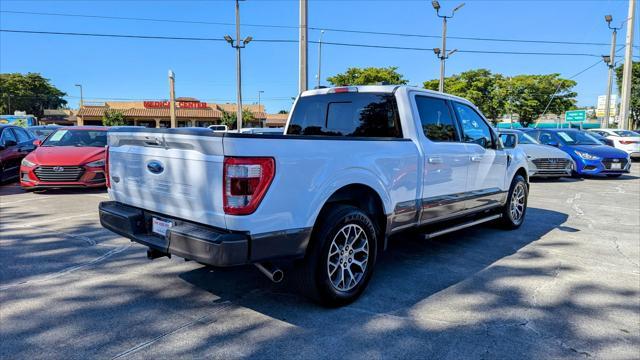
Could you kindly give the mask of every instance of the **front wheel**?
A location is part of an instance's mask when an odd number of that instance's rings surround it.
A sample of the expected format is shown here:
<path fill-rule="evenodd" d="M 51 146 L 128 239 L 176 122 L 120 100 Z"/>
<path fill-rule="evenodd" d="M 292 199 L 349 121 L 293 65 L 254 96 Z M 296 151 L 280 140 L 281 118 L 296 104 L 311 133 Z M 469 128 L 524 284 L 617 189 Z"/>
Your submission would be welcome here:
<path fill-rule="evenodd" d="M 520 175 L 516 175 L 513 179 L 511 184 L 506 203 L 503 208 L 502 212 L 501 223 L 506 229 L 514 229 L 518 228 L 522 225 L 526 213 L 528 196 L 528 186 L 525 179 Z"/>
<path fill-rule="evenodd" d="M 367 214 L 354 206 L 339 205 L 330 209 L 325 213 L 313 235 L 304 260 L 296 270 L 300 289 L 305 295 L 323 305 L 332 307 L 345 305 L 357 299 L 366 287 L 372 275 L 377 253 L 377 229 Z"/>

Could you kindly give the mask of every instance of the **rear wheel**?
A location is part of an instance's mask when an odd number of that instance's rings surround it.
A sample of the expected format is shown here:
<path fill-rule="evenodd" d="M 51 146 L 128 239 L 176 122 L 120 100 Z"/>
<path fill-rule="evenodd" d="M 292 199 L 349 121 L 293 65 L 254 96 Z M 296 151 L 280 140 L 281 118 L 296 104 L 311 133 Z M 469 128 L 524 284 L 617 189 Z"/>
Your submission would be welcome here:
<path fill-rule="evenodd" d="M 503 208 L 500 221 L 503 226 L 508 229 L 516 229 L 522 225 L 526 213 L 528 194 L 528 186 L 525 179 L 520 175 L 516 175 L 512 181 L 508 195 L 507 201 Z"/>
<path fill-rule="evenodd" d="M 320 224 L 314 232 L 305 258 L 296 270 L 300 290 L 307 296 L 323 305 L 331 307 L 345 305 L 357 299 L 366 287 L 373 271 L 377 253 L 377 234 L 376 227 L 367 214 L 354 206 L 339 205 L 326 211 Z"/>

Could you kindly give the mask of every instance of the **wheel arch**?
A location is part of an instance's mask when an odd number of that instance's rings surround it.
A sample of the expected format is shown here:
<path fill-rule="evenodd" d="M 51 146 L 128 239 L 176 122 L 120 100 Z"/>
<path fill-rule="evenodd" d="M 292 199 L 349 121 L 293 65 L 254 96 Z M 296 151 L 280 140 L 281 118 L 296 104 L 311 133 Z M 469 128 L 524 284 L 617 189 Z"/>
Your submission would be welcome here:
<path fill-rule="evenodd" d="M 383 200 L 379 193 L 375 189 L 368 185 L 360 183 L 353 183 L 341 187 L 332 193 L 326 200 L 318 213 L 314 222 L 313 228 L 314 232 L 318 227 L 328 210 L 337 205 L 350 205 L 358 208 L 367 214 L 376 226 L 378 242 L 377 246 L 379 251 L 383 250 L 386 245 L 387 216 Z"/>

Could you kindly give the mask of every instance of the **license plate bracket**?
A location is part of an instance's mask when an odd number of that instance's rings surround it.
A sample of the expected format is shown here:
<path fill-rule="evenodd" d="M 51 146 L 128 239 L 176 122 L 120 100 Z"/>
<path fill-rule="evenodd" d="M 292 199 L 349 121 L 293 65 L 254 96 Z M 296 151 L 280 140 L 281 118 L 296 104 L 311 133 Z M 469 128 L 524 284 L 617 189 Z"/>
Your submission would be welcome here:
<path fill-rule="evenodd" d="M 161 236 L 165 236 L 167 235 L 167 231 L 173 226 L 173 222 L 169 220 L 157 217 L 153 216 L 155 217 L 152 217 L 152 229 L 151 229 L 153 233 Z"/>

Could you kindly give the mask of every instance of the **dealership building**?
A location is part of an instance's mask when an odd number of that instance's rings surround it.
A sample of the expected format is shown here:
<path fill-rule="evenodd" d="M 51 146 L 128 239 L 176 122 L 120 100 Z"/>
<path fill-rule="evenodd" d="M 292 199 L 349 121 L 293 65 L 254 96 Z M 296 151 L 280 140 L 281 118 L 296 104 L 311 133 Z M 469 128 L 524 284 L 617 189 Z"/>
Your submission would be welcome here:
<path fill-rule="evenodd" d="M 76 117 L 76 125 L 101 125 L 103 114 L 110 111 L 121 113 L 128 125 L 157 128 L 164 127 L 170 127 L 170 101 L 107 101 L 99 104 L 84 104 L 78 111 Z M 224 112 L 236 113 L 237 108 L 236 104 L 222 104 L 202 102 L 193 98 L 176 98 L 176 113 L 177 127 L 203 127 L 220 124 Z M 286 118 L 279 114 L 266 114 L 263 105 L 251 104 L 242 107 L 251 112 L 255 120 L 250 122 L 244 121 L 243 127 L 262 127 L 266 126 L 275 127 L 285 126 Z"/>

